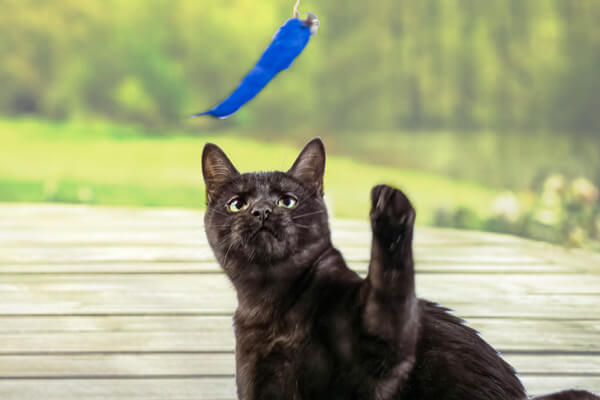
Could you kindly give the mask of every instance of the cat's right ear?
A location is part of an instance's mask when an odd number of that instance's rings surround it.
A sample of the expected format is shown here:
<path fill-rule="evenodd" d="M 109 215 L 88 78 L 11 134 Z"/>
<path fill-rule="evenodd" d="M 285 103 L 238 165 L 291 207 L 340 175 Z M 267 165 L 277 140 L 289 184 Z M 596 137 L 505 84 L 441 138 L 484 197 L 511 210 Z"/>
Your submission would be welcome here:
<path fill-rule="evenodd" d="M 211 143 L 206 143 L 203 150 L 202 157 L 202 169 L 206 190 L 207 202 L 209 205 L 224 184 L 239 174 L 239 173 L 225 154 L 219 147 Z"/>
<path fill-rule="evenodd" d="M 325 166 L 325 150 L 324 145 L 320 138 L 315 138 L 306 145 L 288 172 L 288 173 L 308 186 L 314 188 L 319 195 L 323 196 L 323 178 Z"/>

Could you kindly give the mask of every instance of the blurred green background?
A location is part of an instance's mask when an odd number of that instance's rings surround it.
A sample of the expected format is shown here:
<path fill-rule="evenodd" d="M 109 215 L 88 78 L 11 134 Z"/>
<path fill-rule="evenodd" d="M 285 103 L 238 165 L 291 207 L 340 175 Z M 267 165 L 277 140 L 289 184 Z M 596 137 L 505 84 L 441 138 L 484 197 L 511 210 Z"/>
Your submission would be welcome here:
<path fill-rule="evenodd" d="M 204 141 L 218 143 L 242 170 L 286 169 L 291 165 L 301 145 L 314 136 L 322 135 L 329 152 L 326 189 L 334 215 L 365 219 L 367 212 L 370 185 L 384 181 L 404 188 L 417 203 L 419 223 L 505 232 L 572 245 L 596 245 L 600 236 L 600 209 L 597 186 L 600 181 L 600 3 L 596 0 L 380 0 L 376 3 L 302 0 L 300 10 L 317 13 L 322 27 L 292 67 L 277 77 L 256 99 L 227 121 L 187 117 L 214 106 L 236 86 L 270 41 L 274 32 L 291 14 L 294 1 L 230 0 L 102 0 L 1 0 L 0 27 L 0 201 L 36 202 L 43 201 L 115 205 L 204 207 L 200 157 Z"/>

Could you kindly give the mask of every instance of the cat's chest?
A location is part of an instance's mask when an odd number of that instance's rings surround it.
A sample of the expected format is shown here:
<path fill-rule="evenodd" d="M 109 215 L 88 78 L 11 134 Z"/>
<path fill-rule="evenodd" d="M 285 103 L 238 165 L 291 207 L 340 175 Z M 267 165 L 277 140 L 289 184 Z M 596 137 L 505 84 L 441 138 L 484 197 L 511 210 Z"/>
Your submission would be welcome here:
<path fill-rule="evenodd" d="M 236 320 L 235 324 L 236 346 L 236 351 L 254 359 L 260 359 L 274 353 L 279 353 L 284 354 L 296 352 L 305 346 L 311 334 L 309 327 L 297 321 L 290 320 L 276 321 L 268 321 L 258 324 L 249 324 L 244 321 Z"/>
<path fill-rule="evenodd" d="M 308 326 L 302 325 L 281 327 L 276 325 L 272 327 L 248 328 L 236 331 L 236 349 L 238 380 L 238 385 L 246 385 L 255 386 L 256 382 L 269 381 L 268 385 L 274 385 L 278 393 L 295 394 L 289 398 L 304 399 L 321 399 L 315 394 L 327 391 L 330 385 L 334 370 L 334 359 L 329 349 Z"/>

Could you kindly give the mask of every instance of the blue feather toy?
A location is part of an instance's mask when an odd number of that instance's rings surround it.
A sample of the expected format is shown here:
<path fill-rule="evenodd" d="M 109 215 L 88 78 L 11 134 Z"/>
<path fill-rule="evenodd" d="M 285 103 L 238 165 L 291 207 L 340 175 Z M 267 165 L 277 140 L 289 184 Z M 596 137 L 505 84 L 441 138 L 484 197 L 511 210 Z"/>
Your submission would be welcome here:
<path fill-rule="evenodd" d="M 288 68 L 292 63 L 305 48 L 311 36 L 317 32 L 319 25 L 319 21 L 315 14 L 307 13 L 306 20 L 301 20 L 297 10 L 299 0 L 294 9 L 294 17 L 286 21 L 275 34 L 272 42 L 267 48 L 251 71 L 245 76 L 237 88 L 222 102 L 210 110 L 192 115 L 194 117 L 208 115 L 221 119 L 229 117 L 237 111 L 246 103 L 252 99 L 281 71 Z"/>

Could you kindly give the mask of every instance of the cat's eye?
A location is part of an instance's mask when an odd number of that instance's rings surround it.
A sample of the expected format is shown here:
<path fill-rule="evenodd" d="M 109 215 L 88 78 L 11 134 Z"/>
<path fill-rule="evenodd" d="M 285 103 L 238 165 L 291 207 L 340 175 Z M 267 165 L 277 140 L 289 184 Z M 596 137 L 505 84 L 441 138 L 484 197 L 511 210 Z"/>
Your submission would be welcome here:
<path fill-rule="evenodd" d="M 236 197 L 232 199 L 227 203 L 227 208 L 232 212 L 238 212 L 242 211 L 248 207 L 248 203 L 244 200 L 238 197 Z"/>
<path fill-rule="evenodd" d="M 278 202 L 278 206 L 283 208 L 287 208 L 290 209 L 295 208 L 298 202 L 296 198 L 293 196 L 288 194 L 281 197 Z"/>

